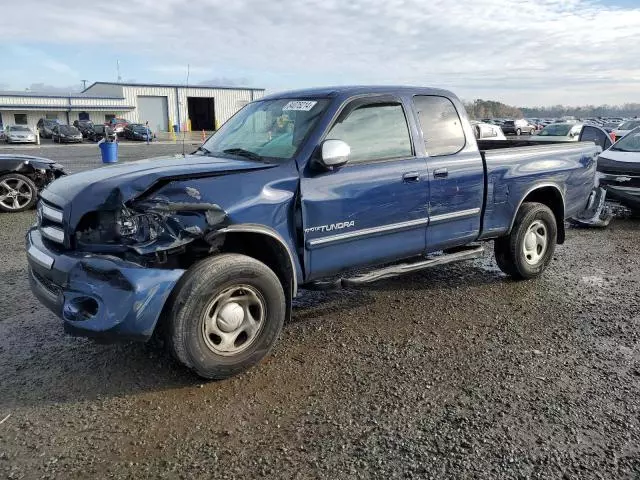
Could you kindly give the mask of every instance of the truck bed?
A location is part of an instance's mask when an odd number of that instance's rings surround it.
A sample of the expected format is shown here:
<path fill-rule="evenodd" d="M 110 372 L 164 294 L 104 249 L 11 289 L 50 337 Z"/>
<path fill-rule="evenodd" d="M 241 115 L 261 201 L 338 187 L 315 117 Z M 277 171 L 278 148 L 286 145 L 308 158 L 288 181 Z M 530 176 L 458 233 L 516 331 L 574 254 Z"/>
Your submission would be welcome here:
<path fill-rule="evenodd" d="M 584 209 L 586 201 L 593 186 L 597 157 L 601 149 L 592 142 L 563 142 L 542 144 L 525 140 L 511 140 L 503 141 L 483 140 L 478 142 L 486 173 L 486 196 L 481 239 L 495 238 L 505 234 L 509 231 L 513 216 L 530 191 L 543 187 L 548 187 L 548 194 L 558 194 L 562 196 L 564 207 L 563 216 L 567 218 Z"/>

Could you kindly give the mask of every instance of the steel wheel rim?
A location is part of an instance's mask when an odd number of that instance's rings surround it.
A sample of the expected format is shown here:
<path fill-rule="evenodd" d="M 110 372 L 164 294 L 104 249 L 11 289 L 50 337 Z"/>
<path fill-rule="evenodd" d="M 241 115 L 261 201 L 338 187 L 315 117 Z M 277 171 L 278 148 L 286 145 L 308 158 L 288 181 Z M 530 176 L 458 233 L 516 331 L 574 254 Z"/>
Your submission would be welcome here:
<path fill-rule="evenodd" d="M 212 300 L 204 310 L 202 318 L 202 334 L 205 344 L 213 353 L 223 356 L 231 356 L 236 355 L 246 350 L 255 343 L 266 322 L 266 304 L 262 295 L 256 288 L 248 285 L 236 285 L 226 289 Z"/>
<path fill-rule="evenodd" d="M 548 245 L 548 230 L 545 224 L 541 220 L 536 220 L 530 225 L 525 234 L 523 244 L 523 253 L 525 262 L 531 265 L 537 265 L 545 255 Z"/>
<path fill-rule="evenodd" d="M 17 178 L 9 178 L 0 182 L 0 203 L 6 208 L 12 210 L 17 210 L 24 207 L 29 204 L 33 196 L 31 189 L 28 184 L 24 180 Z"/>

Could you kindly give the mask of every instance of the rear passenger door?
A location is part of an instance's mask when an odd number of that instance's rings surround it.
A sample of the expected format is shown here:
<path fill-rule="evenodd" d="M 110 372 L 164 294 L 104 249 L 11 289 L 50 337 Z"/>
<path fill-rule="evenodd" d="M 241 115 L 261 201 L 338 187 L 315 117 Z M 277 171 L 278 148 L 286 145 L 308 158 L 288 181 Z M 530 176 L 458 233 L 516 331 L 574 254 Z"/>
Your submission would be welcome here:
<path fill-rule="evenodd" d="M 352 148 L 348 163 L 340 169 L 329 171 L 318 171 L 306 166 L 301 181 L 301 198 L 303 217 L 306 279 L 311 280 L 359 266 L 366 266 L 423 253 L 425 249 L 426 226 L 428 221 L 428 179 L 425 158 L 416 155 L 407 118 L 410 114 L 400 99 L 386 96 L 355 99 L 344 106 L 323 140 L 334 139 L 345 141 Z"/>
<path fill-rule="evenodd" d="M 472 133 L 465 131 L 461 118 L 453 102 L 448 97 L 423 95 L 413 97 L 414 104 L 423 137 L 423 145 L 426 150 L 430 184 L 429 220 L 426 243 L 428 252 L 466 244 L 475 240 L 480 233 L 485 177 L 483 162 Z"/>

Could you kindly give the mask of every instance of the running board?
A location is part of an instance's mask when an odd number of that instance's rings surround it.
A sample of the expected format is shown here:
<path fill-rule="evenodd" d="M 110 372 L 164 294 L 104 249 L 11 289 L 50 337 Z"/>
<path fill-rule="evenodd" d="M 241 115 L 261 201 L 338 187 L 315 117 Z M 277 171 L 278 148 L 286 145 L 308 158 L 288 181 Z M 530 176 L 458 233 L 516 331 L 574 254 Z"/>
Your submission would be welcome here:
<path fill-rule="evenodd" d="M 459 261 L 472 259 L 482 257 L 485 249 L 481 246 L 474 246 L 454 253 L 444 254 L 413 263 L 400 264 L 387 267 L 350 278 L 346 278 L 342 279 L 342 286 L 346 287 L 357 286 L 374 282 L 383 279 L 390 278 L 409 273 L 420 271 L 429 268 Z"/>
<path fill-rule="evenodd" d="M 482 257 L 485 249 L 481 246 L 475 245 L 470 247 L 462 247 L 451 253 L 444 253 L 435 257 L 428 258 L 412 263 L 399 264 L 372 271 L 349 278 L 340 278 L 322 281 L 318 281 L 307 284 L 302 287 L 311 290 L 331 290 L 343 287 L 351 287 L 363 285 L 377 281 L 382 279 L 391 278 L 408 273 L 416 272 L 433 267 L 455 262 Z"/>

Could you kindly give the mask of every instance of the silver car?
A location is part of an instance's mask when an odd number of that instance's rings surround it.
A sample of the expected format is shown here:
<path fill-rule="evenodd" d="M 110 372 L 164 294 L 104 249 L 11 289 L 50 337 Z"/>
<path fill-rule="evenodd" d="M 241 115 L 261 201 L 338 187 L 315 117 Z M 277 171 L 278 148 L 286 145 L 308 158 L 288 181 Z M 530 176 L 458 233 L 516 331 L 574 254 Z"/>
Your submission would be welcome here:
<path fill-rule="evenodd" d="M 36 136 L 32 130 L 29 127 L 21 125 L 10 125 L 5 128 L 5 143 L 36 143 L 37 141 Z"/>

